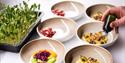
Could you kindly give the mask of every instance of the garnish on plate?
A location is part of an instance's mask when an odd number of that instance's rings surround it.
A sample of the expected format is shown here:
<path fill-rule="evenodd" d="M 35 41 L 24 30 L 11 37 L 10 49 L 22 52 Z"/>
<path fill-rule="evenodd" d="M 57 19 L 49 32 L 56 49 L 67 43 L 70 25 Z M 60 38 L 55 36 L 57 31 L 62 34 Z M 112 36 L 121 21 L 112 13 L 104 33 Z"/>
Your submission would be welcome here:
<path fill-rule="evenodd" d="M 52 38 L 53 36 L 56 32 L 57 31 L 53 31 L 52 28 L 45 28 L 47 29 L 42 29 L 41 28 L 40 33 L 47 37 Z"/>
<path fill-rule="evenodd" d="M 100 63 L 98 59 L 92 58 L 92 57 L 80 56 L 78 60 L 77 59 L 76 63 Z"/>
<path fill-rule="evenodd" d="M 57 9 L 53 9 L 52 12 L 57 15 L 60 16 L 65 16 L 65 14 L 63 10 Z"/>
<path fill-rule="evenodd" d="M 51 50 L 41 50 L 39 51 L 34 53 L 32 57 L 31 58 L 31 63 L 55 63 L 56 61 L 57 56 L 55 52 Z"/>
<path fill-rule="evenodd" d="M 108 36 L 104 36 L 102 33 L 102 31 L 94 33 L 86 33 L 82 35 L 82 39 L 84 40 L 85 39 L 88 43 L 93 44 L 103 44 L 107 43 L 108 38 L 106 37 Z"/>
<path fill-rule="evenodd" d="M 98 20 L 100 21 L 102 17 L 103 13 L 98 11 L 99 12 L 97 12 L 91 16 L 93 19 Z"/>

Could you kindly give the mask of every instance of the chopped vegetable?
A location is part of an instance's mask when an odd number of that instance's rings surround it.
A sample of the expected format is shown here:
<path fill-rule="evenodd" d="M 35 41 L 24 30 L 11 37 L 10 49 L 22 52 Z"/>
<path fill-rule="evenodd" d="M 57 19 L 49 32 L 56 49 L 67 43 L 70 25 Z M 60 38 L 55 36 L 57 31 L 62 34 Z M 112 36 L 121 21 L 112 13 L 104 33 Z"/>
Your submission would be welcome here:
<path fill-rule="evenodd" d="M 57 9 L 55 9 L 51 11 L 53 12 L 53 13 L 59 16 L 65 16 L 65 14 L 63 10 Z"/>
<path fill-rule="evenodd" d="M 40 30 L 41 34 L 42 34 L 47 37 L 52 38 L 53 36 L 56 32 L 57 31 L 53 31 L 52 28 L 45 28 L 47 29 L 42 29 Z"/>
<path fill-rule="evenodd" d="M 99 12 L 97 12 L 91 16 L 93 19 L 98 20 L 100 21 L 102 17 L 103 13 L 98 11 Z"/>
<path fill-rule="evenodd" d="M 86 56 L 80 56 L 80 58 L 75 62 L 78 63 L 100 63 L 99 60 L 96 59 L 91 57 L 87 58 Z"/>
<path fill-rule="evenodd" d="M 102 35 L 102 31 L 98 32 L 97 32 L 93 34 L 94 33 L 87 33 L 83 34 L 82 38 L 84 41 L 84 39 L 91 44 L 103 44 L 107 43 L 107 39 L 108 41 L 107 37 Z"/>
<path fill-rule="evenodd" d="M 38 59 L 43 61 L 47 61 L 47 60 L 50 55 L 50 53 L 48 51 L 44 50 L 45 51 L 40 51 L 36 54 L 34 56 L 35 59 Z"/>
<path fill-rule="evenodd" d="M 41 50 L 39 51 L 34 54 L 33 53 L 33 57 L 31 57 L 31 61 L 33 61 L 30 63 L 55 63 L 57 55 L 56 54 L 56 53 L 50 50 Z"/>
<path fill-rule="evenodd" d="M 27 6 L 29 5 L 25 2 L 23 2 L 23 6 L 19 5 L 17 5 L 13 7 L 8 6 L 3 10 L 0 12 L 0 43 L 3 43 L 12 45 L 16 45 L 20 43 L 20 42 L 28 32 L 29 29 L 33 23 L 34 23 L 38 16 L 38 13 L 34 11 L 39 8 L 39 5 L 34 4 L 30 7 Z"/>

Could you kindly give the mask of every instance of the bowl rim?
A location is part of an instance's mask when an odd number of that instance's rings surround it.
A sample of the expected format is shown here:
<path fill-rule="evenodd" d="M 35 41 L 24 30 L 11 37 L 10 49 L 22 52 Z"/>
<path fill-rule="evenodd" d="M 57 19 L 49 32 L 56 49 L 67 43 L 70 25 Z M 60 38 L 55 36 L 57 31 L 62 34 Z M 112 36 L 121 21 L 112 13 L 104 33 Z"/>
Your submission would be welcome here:
<path fill-rule="evenodd" d="M 113 63 L 113 58 L 111 53 L 106 49 L 102 47 L 94 45 L 88 44 L 83 44 L 85 45 L 81 45 L 71 48 L 68 52 L 67 51 L 65 55 L 64 62 L 66 63 L 66 57 L 69 53 L 75 49 L 80 48 L 78 47 L 83 47 L 87 46 L 96 47 L 103 50 L 104 51 L 110 56 L 111 63 Z"/>
<path fill-rule="evenodd" d="M 99 5 L 107 5 L 111 6 L 116 7 L 116 5 L 107 3 L 99 3 L 91 5 L 87 7 L 86 6 L 85 12 L 85 16 L 92 21 L 99 21 L 101 20 L 96 20 L 92 18 L 89 16 L 88 17 L 87 10 L 91 7 L 93 7 Z"/>
<path fill-rule="evenodd" d="M 41 22 L 40 23 L 36 28 L 37 33 L 40 37 L 41 38 L 49 38 L 47 37 L 46 37 L 39 32 L 38 27 L 44 22 L 48 20 L 55 19 L 59 19 L 57 18 L 61 19 L 65 19 L 68 20 L 73 23 L 75 27 L 74 30 L 73 34 L 71 35 L 70 36 L 68 39 L 62 40 L 62 37 L 59 41 L 61 40 L 61 42 L 64 42 L 68 40 L 74 36 L 77 29 L 76 30 L 77 26 L 77 23 L 73 20 L 69 18 L 63 17 L 52 17 L 50 18 L 49 18 Z M 63 37 L 65 37 L 69 36 L 69 34 L 68 34 Z M 54 38 L 57 40 L 59 39 Z M 54 39 L 53 37 L 52 39 Z"/>
<path fill-rule="evenodd" d="M 85 7 L 83 3 L 77 1 L 73 1 L 71 0 L 69 1 L 61 1 L 56 3 L 51 6 L 51 12 L 54 16 L 58 16 L 59 15 L 55 15 L 52 11 L 54 6 L 60 4 L 61 3 L 70 2 L 77 3 L 81 5 L 83 9 L 84 10 L 77 15 L 77 16 L 72 17 L 68 17 L 66 18 L 70 18 L 74 20 L 77 20 L 82 17 L 82 16 L 85 12 Z M 65 17 L 65 16 L 64 15 L 64 17 Z"/>
<path fill-rule="evenodd" d="M 63 54 L 61 58 L 61 61 L 63 61 L 65 55 L 66 49 L 64 45 L 64 44 L 59 41 L 55 39 L 47 38 L 36 38 L 38 39 L 34 39 L 32 40 L 27 42 L 21 49 L 19 53 L 19 58 L 21 61 L 21 62 L 25 63 L 23 59 L 22 60 L 22 55 L 21 54 L 24 48 L 25 47 L 29 44 L 33 42 L 34 41 L 41 40 L 45 40 L 43 39 L 47 40 L 51 40 L 55 41 L 60 44 L 63 48 L 64 50 Z"/>
<path fill-rule="evenodd" d="M 83 25 L 78 26 L 76 33 L 76 35 L 79 40 L 80 41 L 85 43 L 86 44 L 94 45 L 98 46 L 107 47 L 113 45 L 116 41 L 118 39 L 119 33 L 116 33 L 116 37 L 114 37 L 112 41 L 110 43 L 102 44 L 91 44 L 86 42 L 88 41 L 83 40 L 78 36 L 78 32 L 79 28 L 87 24 L 94 23 L 102 23 L 104 22 L 96 21 L 88 20 L 87 22 L 82 24 Z"/>

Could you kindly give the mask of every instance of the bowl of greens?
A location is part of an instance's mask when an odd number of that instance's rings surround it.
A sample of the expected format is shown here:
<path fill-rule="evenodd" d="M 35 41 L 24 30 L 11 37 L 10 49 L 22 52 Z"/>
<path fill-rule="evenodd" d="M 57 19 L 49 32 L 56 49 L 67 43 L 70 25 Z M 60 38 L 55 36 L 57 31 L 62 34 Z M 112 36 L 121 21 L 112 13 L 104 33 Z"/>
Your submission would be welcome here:
<path fill-rule="evenodd" d="M 5 50 L 15 52 L 19 52 L 20 48 L 27 42 L 28 42 L 28 40 L 30 37 L 34 28 L 36 27 L 40 20 L 42 16 L 42 13 L 40 12 L 35 11 L 40 9 L 40 5 L 34 4 L 30 6 L 32 7 L 29 7 L 27 3 L 23 1 L 23 4 L 12 6 L 14 7 L 8 6 L 7 6 L 2 10 L 0 12 L 0 50 Z"/>

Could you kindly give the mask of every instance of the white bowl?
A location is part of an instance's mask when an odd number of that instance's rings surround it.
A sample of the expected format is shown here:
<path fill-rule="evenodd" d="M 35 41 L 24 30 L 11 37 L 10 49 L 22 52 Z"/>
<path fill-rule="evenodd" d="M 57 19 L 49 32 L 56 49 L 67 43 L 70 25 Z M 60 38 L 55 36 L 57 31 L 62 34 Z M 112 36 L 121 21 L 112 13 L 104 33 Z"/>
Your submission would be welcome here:
<path fill-rule="evenodd" d="M 81 18 L 84 13 L 84 7 L 82 3 L 74 1 L 61 1 L 63 2 L 59 2 L 53 5 L 51 9 L 51 11 L 54 9 L 59 9 L 64 11 L 65 15 L 64 17 L 66 17 L 76 20 L 80 18 L 80 16 Z"/>
<path fill-rule="evenodd" d="M 99 60 L 100 63 L 113 63 L 112 55 L 109 53 L 111 52 L 109 52 L 105 49 L 101 47 L 92 45 L 80 45 L 82 46 L 78 46 L 74 48 L 67 52 L 66 56 L 65 57 L 65 63 L 76 63 L 77 59 L 78 61 L 79 56 L 80 56 L 83 55 L 81 56 L 91 57 Z"/>
<path fill-rule="evenodd" d="M 79 39 L 83 42 L 87 44 L 90 44 L 85 40 L 81 39 L 83 33 L 97 33 L 95 32 L 103 31 L 103 22 L 95 21 L 91 21 L 93 22 L 89 22 L 82 25 L 77 29 L 77 35 L 78 39 Z M 94 45 L 106 47 L 111 46 L 114 42 L 115 44 L 115 40 L 116 41 L 118 37 L 118 33 L 116 33 L 113 29 L 112 31 L 108 33 L 107 38 L 108 36 L 108 40 L 106 44 L 91 44 Z"/>
<path fill-rule="evenodd" d="M 77 26 L 76 22 L 71 19 L 60 17 L 53 17 L 55 18 L 51 18 L 44 21 L 38 25 L 37 29 L 37 33 L 38 33 L 40 37 L 49 38 L 47 37 L 46 37 L 42 34 L 40 32 L 41 29 L 50 28 L 52 28 L 55 32 L 56 30 L 56 32 L 52 38 L 55 39 L 56 39 L 63 42 L 64 41 L 65 41 L 71 38 L 75 35 L 76 30 L 76 26 Z"/>
<path fill-rule="evenodd" d="M 88 18 L 92 19 L 92 21 L 95 21 L 93 20 L 98 21 L 100 20 L 96 20 L 95 19 L 91 17 L 92 16 L 98 12 L 101 12 L 102 14 L 108 9 L 112 7 L 114 7 L 114 5 L 108 4 L 97 4 L 93 5 L 87 8 L 85 12 L 86 12 L 87 19 Z"/>
<path fill-rule="evenodd" d="M 45 49 L 46 50 L 50 50 L 54 51 L 57 55 L 57 59 L 55 63 L 61 63 L 64 58 L 65 50 L 64 45 L 60 42 L 56 40 L 50 39 L 35 39 L 37 40 L 33 40 L 24 45 L 21 50 L 19 54 L 20 54 L 20 60 L 21 58 L 22 62 L 27 63 L 29 63 L 31 59 L 33 53 L 37 52 L 37 51 Z"/>

